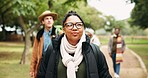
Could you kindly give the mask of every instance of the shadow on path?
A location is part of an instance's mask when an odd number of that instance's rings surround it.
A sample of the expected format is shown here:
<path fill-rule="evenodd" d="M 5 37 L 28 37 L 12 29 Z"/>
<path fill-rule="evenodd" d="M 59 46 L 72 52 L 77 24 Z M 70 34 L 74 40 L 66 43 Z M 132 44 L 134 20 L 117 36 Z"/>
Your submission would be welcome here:
<path fill-rule="evenodd" d="M 121 64 L 120 74 L 120 78 L 148 78 L 147 75 L 148 74 L 146 70 L 143 68 L 145 67 L 143 62 L 141 62 L 143 61 L 138 59 L 140 58 L 136 56 L 130 49 L 126 49 L 126 51 L 125 51 L 123 56 L 124 58 L 123 62 Z M 101 50 L 104 54 L 106 58 L 109 68 L 109 70 L 113 78 L 114 73 L 113 69 L 112 60 L 109 55 L 108 53 L 108 49 L 106 45 L 105 46 L 101 46 Z"/>

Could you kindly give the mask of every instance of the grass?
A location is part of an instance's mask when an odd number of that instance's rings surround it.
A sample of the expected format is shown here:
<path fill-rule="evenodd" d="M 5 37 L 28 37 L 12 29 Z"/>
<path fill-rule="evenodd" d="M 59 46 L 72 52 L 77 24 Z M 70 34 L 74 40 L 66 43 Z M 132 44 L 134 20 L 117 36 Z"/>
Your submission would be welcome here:
<path fill-rule="evenodd" d="M 1 74 L 0 72 L 0 78 L 29 78 L 29 67 L 28 69 L 29 65 L 21 65 L 17 63 L 13 62 L 15 63 L 7 63 L 9 62 L 1 64 L 0 63 L 0 67 L 1 71 L 0 69 Z"/>
<path fill-rule="evenodd" d="M 24 45 L 23 43 L 15 42 L 16 43 L 12 42 L 0 42 L 0 52 L 22 52 L 23 51 Z"/>
<path fill-rule="evenodd" d="M 23 65 L 19 64 L 23 50 L 24 47 L 23 43 L 5 42 L 0 42 L 0 78 L 30 78 L 29 75 L 29 64 Z"/>
<path fill-rule="evenodd" d="M 147 61 L 148 57 L 148 44 L 139 44 L 133 45 L 135 44 L 131 44 L 129 45 L 128 46 L 128 47 L 138 54 L 142 59 L 146 66 L 147 71 L 148 69 L 148 59 Z"/>

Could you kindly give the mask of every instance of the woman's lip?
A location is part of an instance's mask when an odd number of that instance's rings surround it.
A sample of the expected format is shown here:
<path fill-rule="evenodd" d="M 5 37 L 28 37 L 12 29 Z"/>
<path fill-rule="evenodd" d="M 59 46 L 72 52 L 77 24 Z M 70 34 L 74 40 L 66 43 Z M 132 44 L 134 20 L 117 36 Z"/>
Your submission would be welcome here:
<path fill-rule="evenodd" d="M 72 32 L 72 35 L 77 35 L 79 33 L 77 32 Z"/>

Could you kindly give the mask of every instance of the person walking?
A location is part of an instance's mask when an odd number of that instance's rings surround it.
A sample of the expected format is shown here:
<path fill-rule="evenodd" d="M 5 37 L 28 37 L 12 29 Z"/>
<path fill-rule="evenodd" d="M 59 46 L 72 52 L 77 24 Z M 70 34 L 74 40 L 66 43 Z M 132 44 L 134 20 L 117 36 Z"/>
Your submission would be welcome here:
<path fill-rule="evenodd" d="M 38 32 L 36 37 L 34 41 L 32 53 L 32 55 L 30 67 L 30 77 L 32 78 L 36 78 L 36 76 L 40 62 L 41 58 L 44 56 L 48 46 L 51 44 L 52 38 L 55 38 L 56 36 L 56 32 L 54 31 L 57 29 L 53 26 L 54 22 L 57 18 L 58 17 L 57 13 L 54 13 L 48 10 L 47 10 L 43 12 L 38 18 L 40 22 L 41 23 L 43 24 L 43 28 Z"/>
<path fill-rule="evenodd" d="M 116 78 L 120 78 L 119 74 L 120 70 L 120 63 L 123 62 L 123 54 L 125 50 L 125 43 L 123 38 L 120 34 L 120 28 L 115 28 L 114 33 L 111 37 L 108 43 L 109 56 L 110 55 L 111 56 L 113 63 L 114 73 L 115 71 L 114 77 Z"/>
<path fill-rule="evenodd" d="M 94 30 L 91 28 L 85 28 L 86 35 L 87 34 L 90 38 L 90 42 L 96 44 L 98 46 L 100 46 L 100 41 L 98 37 L 94 34 Z"/>
<path fill-rule="evenodd" d="M 108 66 L 107 65 L 106 60 L 102 52 L 98 51 L 95 53 L 98 53 L 98 59 L 96 59 L 92 49 L 90 45 L 90 41 L 89 37 L 85 34 L 85 30 L 84 29 L 85 25 L 82 19 L 77 13 L 73 11 L 69 11 L 65 16 L 63 20 L 63 29 L 64 33 L 57 38 L 52 41 L 53 42 L 52 45 L 54 46 L 49 46 L 46 52 L 46 54 L 41 61 L 41 62 L 37 76 L 37 78 L 111 78 L 111 76 L 108 70 Z M 96 48 L 99 49 L 99 47 Z"/>

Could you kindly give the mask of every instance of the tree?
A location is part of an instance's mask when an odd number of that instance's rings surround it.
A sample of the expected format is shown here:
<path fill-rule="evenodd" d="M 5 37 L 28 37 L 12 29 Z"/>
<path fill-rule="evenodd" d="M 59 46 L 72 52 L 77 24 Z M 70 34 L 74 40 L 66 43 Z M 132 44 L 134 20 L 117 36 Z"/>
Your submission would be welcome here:
<path fill-rule="evenodd" d="M 54 23 L 59 24 L 61 24 L 62 21 L 60 20 L 63 20 L 64 16 L 68 11 L 73 10 L 77 12 L 83 19 L 86 25 L 84 26 L 89 27 L 90 27 L 94 29 L 95 30 L 104 26 L 104 19 L 103 19 L 98 16 L 102 14 L 102 13 L 98 11 L 94 8 L 93 8 L 88 5 L 87 4 L 87 0 L 76 0 L 78 1 L 72 0 L 60 0 L 60 3 L 58 0 L 54 1 L 48 0 L 52 2 L 49 3 L 52 4 L 52 8 L 49 9 L 59 14 L 57 15 L 59 16 L 57 21 Z M 50 4 L 49 7 L 51 7 Z"/>
<path fill-rule="evenodd" d="M 0 17 L 1 19 L 0 19 L 0 23 L 2 25 L 2 29 L 3 31 L 2 32 L 3 39 L 0 40 L 5 40 L 6 39 L 6 30 L 5 30 L 5 26 L 7 26 L 9 24 L 10 25 L 10 23 L 8 23 L 8 22 L 11 22 L 12 23 L 10 20 L 12 20 L 13 16 L 10 16 L 11 13 L 11 11 L 10 11 L 14 5 L 13 4 L 14 2 L 11 1 L 11 0 L 5 0 L 5 1 L 2 1 L 2 0 L 0 1 L 0 3 L 3 3 L 0 5 Z M 10 16 L 9 18 L 4 18 L 8 16 Z M 7 23 L 6 23 L 7 22 Z"/>
<path fill-rule="evenodd" d="M 27 60 L 27 56 L 29 52 L 29 50 L 31 46 L 30 35 L 37 26 L 30 26 L 29 24 L 29 20 L 30 20 L 35 17 L 36 14 L 36 12 L 35 12 L 37 8 L 36 7 L 36 2 L 35 4 L 36 1 L 31 0 L 33 1 L 26 1 L 24 0 L 20 1 L 18 0 L 15 5 L 16 5 L 14 9 L 13 7 L 13 13 L 17 15 L 18 22 L 21 27 L 23 30 L 25 37 L 25 43 L 24 50 L 22 54 L 22 57 L 20 61 L 20 64 L 25 64 Z M 34 17 L 32 17 L 33 15 Z M 34 23 L 33 21 L 32 23 Z"/>
<path fill-rule="evenodd" d="M 39 22 L 38 24 L 37 21 L 37 17 L 39 13 L 40 15 L 40 12 L 44 12 L 42 11 L 48 8 L 48 7 L 46 8 L 44 7 L 47 2 L 48 1 L 36 0 L 32 0 L 28 1 L 24 0 L 3 0 L 5 1 L 0 1 L 2 5 L 0 5 L 0 9 L 1 17 L 2 20 L 0 20 L 4 27 L 6 24 L 10 24 L 8 25 L 11 26 L 16 25 L 21 27 L 24 33 L 25 41 L 24 52 L 23 50 L 21 61 L 20 59 L 20 64 L 25 64 L 27 60 L 27 56 L 29 52 L 29 50 L 31 46 L 30 35 L 34 30 L 40 26 Z M 41 6 L 43 7 L 40 7 Z"/>
<path fill-rule="evenodd" d="M 43 7 L 42 3 L 43 5 L 45 1 L 44 2 L 40 0 L 33 0 L 29 1 L 23 0 L 22 1 L 18 1 L 17 8 L 14 8 L 14 14 L 15 12 L 18 16 L 19 23 L 23 30 L 25 35 L 25 45 L 21 60 L 20 59 L 20 64 L 25 64 L 27 60 L 27 56 L 29 52 L 29 50 L 31 46 L 30 35 L 36 28 L 40 26 L 40 25 L 38 22 L 36 25 L 36 21 L 38 20 L 34 20 L 38 17 L 36 17 L 37 13 L 37 11 L 40 7 L 42 5 Z M 31 25 L 29 25 L 29 21 L 32 20 L 31 23 Z M 26 19 L 28 20 L 25 20 Z"/>
<path fill-rule="evenodd" d="M 53 13 L 53 11 L 58 13 L 59 15 L 60 13 L 59 18 L 57 22 L 54 23 L 57 24 L 61 24 L 61 21 L 66 13 L 67 13 L 67 11 L 71 9 L 75 9 L 84 19 L 85 21 L 86 19 L 86 24 L 90 24 L 95 28 L 94 26 L 97 25 L 97 27 L 101 26 L 100 22 L 96 22 L 98 21 L 100 20 L 97 14 L 101 14 L 100 13 L 93 9 L 94 10 L 90 10 L 93 8 L 88 7 L 86 4 L 86 0 L 77 0 L 79 1 L 71 0 L 49 0 L 45 1 L 39 0 L 32 0 L 28 1 L 24 0 L 3 0 L 5 1 L 0 1 L 2 5 L 0 5 L 1 20 L 1 24 L 3 21 L 3 25 L 8 24 L 14 26 L 12 25 L 20 26 L 22 29 L 24 33 L 25 41 L 24 52 L 23 50 L 21 61 L 20 59 L 20 64 L 25 64 L 27 60 L 27 56 L 29 52 L 29 50 L 31 46 L 30 35 L 34 30 L 35 29 L 41 25 L 38 23 L 37 22 L 37 16 L 42 12 L 48 9 L 52 10 Z M 90 23 L 94 21 L 95 18 L 96 23 Z M 73 6 L 73 5 L 79 5 L 74 7 Z M 79 9 L 83 8 L 82 9 L 82 10 Z M 81 5 L 79 4 L 82 3 Z M 48 2 L 48 6 L 47 4 Z M 92 16 L 93 14 L 93 18 Z M 97 16 L 98 18 L 96 18 Z M 68 5 L 65 5 L 66 4 Z M 8 23 L 5 23 L 6 22 Z"/>
<path fill-rule="evenodd" d="M 143 29 L 144 29 L 148 28 L 148 21 L 147 23 L 148 19 L 148 7 L 147 3 L 148 5 L 148 0 L 131 0 L 132 4 L 134 1 L 135 5 L 135 6 L 133 10 L 132 11 L 131 17 L 132 19 L 130 21 L 131 25 L 138 26 Z"/>

